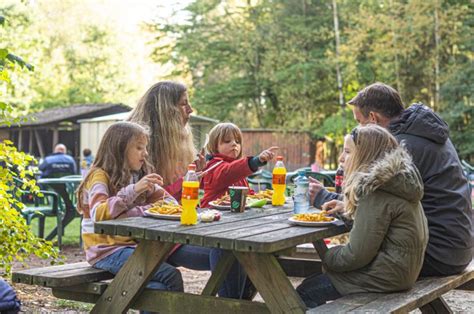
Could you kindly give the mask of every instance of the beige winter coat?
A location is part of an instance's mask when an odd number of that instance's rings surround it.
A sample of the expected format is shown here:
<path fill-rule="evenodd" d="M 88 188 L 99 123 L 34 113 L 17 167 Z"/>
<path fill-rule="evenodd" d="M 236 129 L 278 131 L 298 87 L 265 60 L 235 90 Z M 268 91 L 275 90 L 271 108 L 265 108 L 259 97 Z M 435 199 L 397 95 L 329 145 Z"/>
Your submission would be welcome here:
<path fill-rule="evenodd" d="M 388 292 L 408 289 L 413 286 L 420 272 L 428 239 L 428 231 L 426 219 L 420 201 L 423 195 L 423 187 L 420 175 L 413 165 L 410 157 L 403 147 L 399 147 L 372 166 L 367 173 L 361 173 L 357 179 L 358 184 L 356 192 L 359 197 L 359 202 L 355 213 L 353 227 L 350 233 L 350 239 L 347 245 L 334 247 L 328 250 L 323 259 L 323 266 L 335 287 L 342 295 L 361 292 Z"/>

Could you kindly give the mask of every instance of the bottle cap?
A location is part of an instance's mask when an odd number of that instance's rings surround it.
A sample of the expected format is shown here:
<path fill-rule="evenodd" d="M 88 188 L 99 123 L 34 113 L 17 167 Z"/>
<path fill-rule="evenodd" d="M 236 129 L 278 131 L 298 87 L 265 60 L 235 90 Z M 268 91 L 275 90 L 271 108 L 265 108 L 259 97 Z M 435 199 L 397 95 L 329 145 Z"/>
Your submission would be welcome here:
<path fill-rule="evenodd" d="M 298 176 L 305 176 L 306 172 L 303 170 L 299 170 L 298 172 Z"/>
<path fill-rule="evenodd" d="M 196 165 L 194 164 L 189 164 L 188 166 L 188 170 L 192 170 L 195 171 L 196 169 Z"/>
<path fill-rule="evenodd" d="M 276 157 L 277 161 L 283 161 L 283 156 L 278 156 Z"/>

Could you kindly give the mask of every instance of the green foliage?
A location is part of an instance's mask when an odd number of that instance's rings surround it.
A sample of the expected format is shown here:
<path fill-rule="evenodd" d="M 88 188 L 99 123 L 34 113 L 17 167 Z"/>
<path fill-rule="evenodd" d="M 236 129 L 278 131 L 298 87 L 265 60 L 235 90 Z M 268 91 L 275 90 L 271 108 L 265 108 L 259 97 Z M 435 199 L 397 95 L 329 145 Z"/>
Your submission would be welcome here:
<path fill-rule="evenodd" d="M 40 239 L 34 235 L 21 214 L 24 204 L 19 201 L 21 194 L 15 186 L 14 176 L 19 178 L 24 182 L 20 189 L 30 191 L 34 193 L 38 193 L 39 189 L 36 185 L 35 181 L 28 178 L 34 177 L 31 171 L 27 170 L 27 166 L 35 162 L 33 157 L 17 151 L 12 142 L 6 140 L 0 143 L 0 269 L 3 269 L 8 276 L 10 274 L 12 264 L 15 260 L 22 261 L 32 253 L 41 258 L 52 258 L 53 262 L 59 257 L 57 249 L 53 248 L 51 242 Z M 30 70 L 34 68 L 20 58 L 9 52 L 7 48 L 3 47 L 0 50 L 0 87 L 11 85 L 10 74 L 17 66 Z M 21 120 L 13 106 L 5 102 L 0 102 L 0 124 L 6 124 L 17 123 Z M 0 94 L 2 98 L 5 96 Z"/>

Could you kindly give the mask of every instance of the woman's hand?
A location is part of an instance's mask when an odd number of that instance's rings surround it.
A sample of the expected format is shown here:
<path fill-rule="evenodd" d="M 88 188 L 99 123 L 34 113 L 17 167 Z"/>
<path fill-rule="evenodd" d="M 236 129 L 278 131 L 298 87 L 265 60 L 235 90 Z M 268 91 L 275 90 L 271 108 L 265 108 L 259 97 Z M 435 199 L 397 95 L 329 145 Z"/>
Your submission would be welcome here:
<path fill-rule="evenodd" d="M 137 182 L 134 186 L 134 191 L 138 194 L 140 194 L 146 191 L 153 192 L 155 188 L 154 187 L 155 184 L 162 186 L 163 184 L 163 178 L 159 175 L 155 173 L 150 174 L 145 176 Z"/>
<path fill-rule="evenodd" d="M 327 202 L 322 205 L 322 210 L 328 211 L 326 212 L 329 214 L 342 213 L 344 210 L 344 202 L 337 200 L 332 200 L 328 202 Z"/>
<path fill-rule="evenodd" d="M 276 151 L 280 148 L 276 146 L 273 146 L 261 152 L 258 157 L 261 162 L 267 162 L 271 160 L 275 157 Z"/>
<path fill-rule="evenodd" d="M 201 171 L 205 168 L 206 164 L 205 155 L 205 151 L 203 147 L 200 152 L 195 156 L 198 158 L 193 161 L 195 163 L 196 167 L 196 172 L 200 172 Z"/>
<path fill-rule="evenodd" d="M 316 179 L 312 178 L 313 177 L 308 177 L 309 181 L 309 190 L 310 204 L 314 204 L 314 201 L 316 196 L 324 187 L 322 183 Z"/>

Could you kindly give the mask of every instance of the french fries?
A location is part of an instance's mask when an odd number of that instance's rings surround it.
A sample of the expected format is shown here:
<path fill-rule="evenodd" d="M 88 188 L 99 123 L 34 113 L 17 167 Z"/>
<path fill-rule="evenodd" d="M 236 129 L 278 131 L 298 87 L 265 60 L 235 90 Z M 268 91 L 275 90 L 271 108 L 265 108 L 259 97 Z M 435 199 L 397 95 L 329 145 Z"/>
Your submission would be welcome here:
<path fill-rule="evenodd" d="M 293 215 L 294 220 L 309 222 L 329 222 L 334 220 L 334 218 L 332 217 L 328 217 L 326 211 L 323 211 L 319 213 L 311 213 L 297 214 Z"/>
<path fill-rule="evenodd" d="M 230 205 L 230 196 L 228 194 L 224 194 L 223 196 L 215 200 L 214 203 L 216 205 L 220 205 L 225 206 Z"/>
<path fill-rule="evenodd" d="M 161 200 L 157 202 L 152 205 L 154 206 L 149 209 L 149 212 L 157 214 L 168 215 L 181 215 L 182 211 L 182 207 L 180 205 Z"/>
<path fill-rule="evenodd" d="M 254 200 L 266 199 L 270 201 L 272 200 L 273 190 L 270 190 L 269 189 L 260 191 L 259 192 L 252 195 L 248 195 L 248 198 Z"/>

